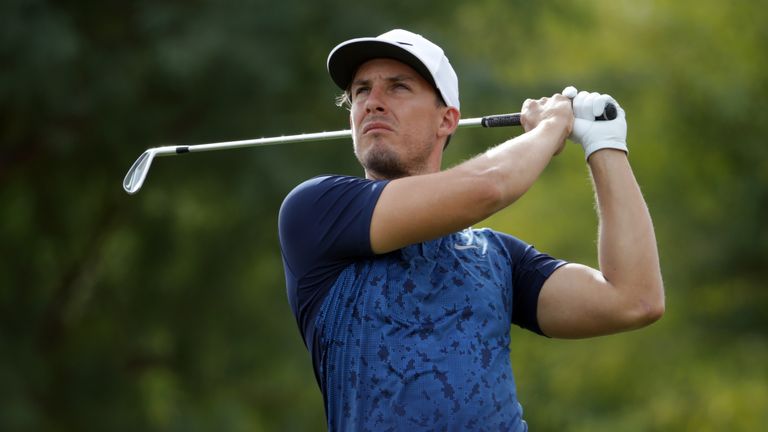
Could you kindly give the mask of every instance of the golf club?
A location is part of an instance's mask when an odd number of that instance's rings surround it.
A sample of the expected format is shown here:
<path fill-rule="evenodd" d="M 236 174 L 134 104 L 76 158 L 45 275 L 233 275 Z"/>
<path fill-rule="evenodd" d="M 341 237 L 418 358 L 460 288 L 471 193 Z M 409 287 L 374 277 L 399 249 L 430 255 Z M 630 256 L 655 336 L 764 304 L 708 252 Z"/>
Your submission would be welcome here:
<path fill-rule="evenodd" d="M 154 158 L 160 156 L 166 156 L 187 153 L 229 149 L 301 142 L 321 141 L 351 137 L 351 130 L 334 131 L 253 139 L 194 145 L 170 146 L 151 148 L 142 153 L 129 170 L 123 181 L 123 188 L 129 194 L 136 194 L 143 185 Z M 460 120 L 458 126 L 460 128 L 478 127 L 480 126 L 489 128 L 493 127 L 520 126 L 520 113 L 487 116 Z M 617 115 L 616 106 L 608 104 L 603 115 L 596 120 L 613 120 Z"/>

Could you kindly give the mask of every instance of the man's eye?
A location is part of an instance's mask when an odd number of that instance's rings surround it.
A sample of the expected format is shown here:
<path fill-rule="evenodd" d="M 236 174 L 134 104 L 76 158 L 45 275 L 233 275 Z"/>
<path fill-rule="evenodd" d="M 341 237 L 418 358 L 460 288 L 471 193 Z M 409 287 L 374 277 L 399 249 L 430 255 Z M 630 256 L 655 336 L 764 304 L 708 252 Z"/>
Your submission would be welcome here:
<path fill-rule="evenodd" d="M 359 87 L 355 89 L 354 88 L 353 94 L 356 95 L 358 95 L 366 92 L 370 89 L 367 87 Z"/>

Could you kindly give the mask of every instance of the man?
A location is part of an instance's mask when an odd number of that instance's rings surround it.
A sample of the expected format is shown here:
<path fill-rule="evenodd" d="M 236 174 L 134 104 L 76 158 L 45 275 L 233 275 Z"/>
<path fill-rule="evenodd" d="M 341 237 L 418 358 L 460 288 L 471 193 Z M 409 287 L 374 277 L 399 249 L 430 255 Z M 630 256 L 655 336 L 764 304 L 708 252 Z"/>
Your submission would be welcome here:
<path fill-rule="evenodd" d="M 575 338 L 601 335 L 641 327 L 658 319 L 664 311 L 663 290 L 652 222 L 626 157 L 626 119 L 620 106 L 615 121 L 594 121 L 613 98 L 583 91 L 573 99 L 560 95 L 524 102 L 521 119 L 525 133 L 451 169 L 440 171 L 442 152 L 460 117 L 457 77 L 441 48 L 422 37 L 400 29 L 372 38 L 353 39 L 337 46 L 328 57 L 328 71 L 348 102 L 355 154 L 365 170 L 365 177 L 321 176 L 302 183 L 287 196 L 280 211 L 279 227 L 289 301 L 312 359 L 316 377 L 323 393 L 329 429 L 354 431 L 393 430 L 527 430 L 516 393 L 509 355 L 511 322 L 548 337 Z M 594 181 L 600 221 L 598 249 L 600 270 L 558 260 L 505 233 L 467 228 L 506 207 L 524 194 L 569 137 L 583 146 Z"/>

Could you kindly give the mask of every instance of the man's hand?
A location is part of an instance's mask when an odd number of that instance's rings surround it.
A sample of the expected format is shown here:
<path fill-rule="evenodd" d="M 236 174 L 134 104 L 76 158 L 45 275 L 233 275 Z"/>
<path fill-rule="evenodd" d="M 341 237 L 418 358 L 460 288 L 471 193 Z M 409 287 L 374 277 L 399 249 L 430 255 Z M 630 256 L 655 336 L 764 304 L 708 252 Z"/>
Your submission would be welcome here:
<path fill-rule="evenodd" d="M 569 138 L 583 147 L 585 152 L 585 158 L 589 159 L 590 155 L 599 150 L 608 148 L 621 150 L 626 153 L 628 151 L 626 141 L 627 125 L 624 111 L 610 95 L 582 91 L 577 94 L 573 100 L 573 110 L 575 118 L 573 129 Z M 613 103 L 617 109 L 617 117 L 613 120 L 596 121 L 595 118 L 603 113 L 607 104 Z M 576 90 L 570 87 L 563 92 L 572 94 Z"/>
<path fill-rule="evenodd" d="M 560 129 L 562 138 L 557 141 L 559 144 L 553 154 L 558 154 L 562 151 L 566 138 L 570 135 L 573 128 L 574 117 L 570 99 L 562 94 L 556 94 L 549 98 L 545 97 L 537 100 L 527 99 L 522 106 L 521 117 L 521 124 L 527 133 L 540 125 L 549 128 Z"/>

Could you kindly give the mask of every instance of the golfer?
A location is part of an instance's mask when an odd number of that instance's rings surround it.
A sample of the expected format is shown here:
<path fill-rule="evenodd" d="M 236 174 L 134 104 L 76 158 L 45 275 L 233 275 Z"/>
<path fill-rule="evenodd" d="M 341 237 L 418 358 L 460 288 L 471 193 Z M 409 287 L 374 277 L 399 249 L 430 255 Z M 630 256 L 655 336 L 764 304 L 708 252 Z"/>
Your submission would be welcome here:
<path fill-rule="evenodd" d="M 288 297 L 324 397 L 328 428 L 333 431 L 527 430 L 510 363 L 510 324 L 553 338 L 593 337 L 642 327 L 659 319 L 664 312 L 664 297 L 655 237 L 649 213 L 627 159 L 625 113 L 610 96 L 581 92 L 572 99 L 561 94 L 523 102 L 521 120 L 525 132 L 453 168 L 441 170 L 442 152 L 458 125 L 460 110 L 457 76 L 442 49 L 423 37 L 404 30 L 394 30 L 373 38 L 353 39 L 337 45 L 329 55 L 327 65 L 331 78 L 344 92 L 341 98 L 349 109 L 355 155 L 364 169 L 365 178 L 329 174 L 313 178 L 291 190 L 280 209 L 279 226 Z M 582 145 L 593 179 L 599 219 L 598 269 L 553 258 L 510 234 L 469 227 L 515 202 L 531 187 L 551 159 L 562 150 L 567 138 Z M 609 102 L 617 107 L 618 117 L 610 121 L 595 121 Z"/>

